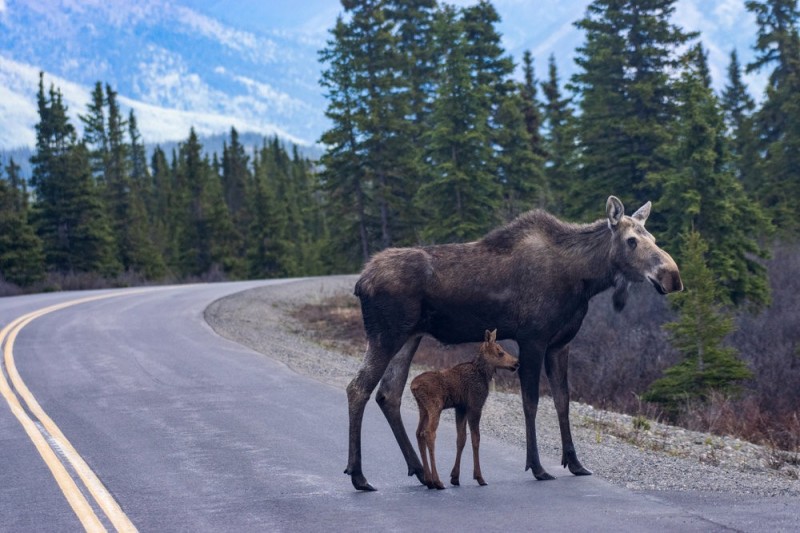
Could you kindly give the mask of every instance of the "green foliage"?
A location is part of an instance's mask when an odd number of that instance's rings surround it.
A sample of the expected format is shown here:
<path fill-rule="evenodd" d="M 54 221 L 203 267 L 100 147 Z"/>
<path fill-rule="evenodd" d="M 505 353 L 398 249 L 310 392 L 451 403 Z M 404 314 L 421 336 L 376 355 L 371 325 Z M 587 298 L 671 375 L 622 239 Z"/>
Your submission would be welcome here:
<path fill-rule="evenodd" d="M 661 216 L 663 229 L 662 236 L 668 249 L 674 251 L 677 262 L 681 265 L 687 252 L 680 246 L 682 235 L 691 230 L 699 232 L 710 246 L 708 265 L 720 286 L 720 297 L 725 303 L 765 305 L 769 302 L 769 289 L 765 268 L 758 259 L 767 256 L 757 238 L 769 232 L 769 224 L 758 205 L 747 197 L 733 170 L 725 136 L 726 130 L 718 100 L 711 90 L 704 50 L 698 45 L 687 53 L 681 76 L 676 85 L 676 102 L 681 118 L 672 127 L 673 142 L 661 149 L 657 154 L 669 164 L 667 169 L 650 175 L 649 180 L 664 193 L 657 206 Z"/>
<path fill-rule="evenodd" d="M 686 291 L 670 296 L 679 313 L 679 319 L 663 326 L 668 330 L 672 344 L 684 355 L 684 361 L 664 371 L 664 377 L 654 382 L 644 396 L 644 400 L 663 404 L 669 411 L 675 411 L 682 402 L 707 399 L 712 391 L 727 393 L 736 393 L 741 382 L 753 376 L 748 368 L 737 356 L 737 349 L 723 345 L 724 337 L 734 330 L 733 319 L 723 312 L 717 303 L 717 281 L 711 269 L 707 266 L 705 256 L 709 248 L 698 232 L 690 231 L 684 236 L 686 255 L 681 269 Z"/>
<path fill-rule="evenodd" d="M 587 16 L 575 24 L 586 32 L 586 43 L 577 50 L 576 62 L 581 70 L 572 77 L 572 86 L 580 95 L 579 133 L 581 146 L 581 177 L 569 195 L 570 203 L 565 209 L 569 215 L 578 218 L 595 209 L 611 191 L 624 200 L 638 205 L 661 195 L 660 191 L 649 186 L 645 178 L 650 173 L 663 170 L 667 164 L 657 154 L 658 150 L 670 142 L 668 126 L 676 117 L 670 71 L 679 65 L 677 50 L 695 36 L 670 23 L 676 0 L 596 0 L 587 7 Z M 659 215 L 656 211 L 653 223 L 657 226 Z"/>
<path fill-rule="evenodd" d="M 747 8 L 756 15 L 758 31 L 755 47 L 756 57 L 747 67 L 747 71 L 759 71 L 768 67 L 774 67 L 769 76 L 764 103 L 755 115 L 756 131 L 758 138 L 757 149 L 762 156 L 756 165 L 756 170 L 750 184 L 757 197 L 770 214 L 775 225 L 783 233 L 789 235 L 795 233 L 800 225 L 800 123 L 797 119 L 800 113 L 800 38 L 798 34 L 800 15 L 796 0 L 776 0 L 754 1 L 746 1 Z"/>
<path fill-rule="evenodd" d="M 8 179 L 4 178 L 0 167 L 0 278 L 20 286 L 27 286 L 42 279 L 44 273 L 43 262 L 44 258 L 41 241 L 36 235 L 28 220 L 28 212 L 27 193 L 24 186 L 24 181 L 19 178 L 19 168 L 11 158 L 5 169 Z"/>

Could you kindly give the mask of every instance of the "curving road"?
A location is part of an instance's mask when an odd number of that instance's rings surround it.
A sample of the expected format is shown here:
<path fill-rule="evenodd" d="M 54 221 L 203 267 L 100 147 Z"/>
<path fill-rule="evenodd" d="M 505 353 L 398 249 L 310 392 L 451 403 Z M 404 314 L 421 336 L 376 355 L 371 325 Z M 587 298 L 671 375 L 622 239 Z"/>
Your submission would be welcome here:
<path fill-rule="evenodd" d="M 461 487 L 431 492 L 403 475 L 405 467 L 389 429 L 374 404 L 366 411 L 364 452 L 367 477 L 380 489 L 375 493 L 356 493 L 342 471 L 346 461 L 346 400 L 343 391 L 296 374 L 275 361 L 216 335 L 203 320 L 203 311 L 210 302 L 228 294 L 269 283 L 264 281 L 159 288 L 145 291 L 102 291 L 37 295 L 0 299 L 0 328 L 27 313 L 59 303 L 111 292 L 123 295 L 81 303 L 39 316 L 20 330 L 13 344 L 13 364 L 34 399 L 69 443 L 62 442 L 28 404 L 21 414 L 13 412 L 13 400 L 25 405 L 24 391 L 13 385 L 12 400 L 0 398 L 0 531 L 73 531 L 96 528 L 113 530 L 126 522 L 140 531 L 422 531 L 445 530 L 488 531 L 566 530 L 575 531 L 684 531 L 775 530 L 784 525 L 762 521 L 746 507 L 739 519 L 713 501 L 707 505 L 681 494 L 669 499 L 639 494 L 612 486 L 597 477 L 579 478 L 566 474 L 555 461 L 545 461 L 545 467 L 560 478 L 552 482 L 536 482 L 522 471 L 520 452 L 484 436 L 481 449 L 483 470 L 489 486 L 480 488 L 470 480 L 471 460 L 466 453 Z M 85 499 L 100 526 L 81 519 L 19 418 L 31 419 L 78 489 L 73 499 Z M 102 503 L 70 462 L 69 444 L 106 489 L 111 502 Z M 454 454 L 455 430 L 444 423 L 439 432 L 438 458 L 441 472 L 448 472 Z M 11 381 L 9 359 L 5 358 L 2 380 Z M 104 509 L 116 504 L 123 518 L 110 516 Z M 417 415 L 406 412 L 407 425 L 414 427 Z"/>

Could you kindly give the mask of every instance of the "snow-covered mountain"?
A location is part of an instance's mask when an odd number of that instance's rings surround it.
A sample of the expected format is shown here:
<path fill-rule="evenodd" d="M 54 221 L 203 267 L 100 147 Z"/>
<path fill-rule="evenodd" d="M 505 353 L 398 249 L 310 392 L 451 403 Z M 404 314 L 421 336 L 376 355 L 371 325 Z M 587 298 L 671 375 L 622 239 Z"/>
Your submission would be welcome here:
<path fill-rule="evenodd" d="M 224 132 L 232 126 L 243 132 L 250 131 L 268 135 L 277 134 L 287 140 L 303 144 L 314 144 L 323 128 L 324 101 L 317 84 L 319 73 L 314 44 L 295 41 L 291 36 L 259 34 L 233 28 L 177 3 L 159 0 L 62 0 L 0 0 L 0 149 L 34 143 L 33 125 L 37 120 L 35 101 L 39 71 L 44 70 L 47 87 L 51 82 L 60 87 L 73 115 L 85 112 L 91 89 L 96 81 L 108 82 L 120 95 L 120 103 L 135 110 L 144 139 L 152 142 L 185 138 L 191 125 L 202 135 Z"/>
<path fill-rule="evenodd" d="M 279 0 L 239 0 L 235 2 L 197 0 L 0 0 L 0 150 L 33 145 L 37 116 L 35 98 L 40 70 L 45 72 L 45 83 L 60 87 L 77 127 L 77 113 L 84 113 L 95 81 L 106 82 L 119 92 L 123 108 L 134 108 L 144 139 L 151 143 L 185 139 L 192 125 L 202 137 L 226 132 L 234 125 L 241 133 L 274 134 L 301 145 L 316 143 L 328 124 L 324 116 L 325 101 L 318 83 L 321 69 L 316 52 L 325 45 L 328 31 L 341 9 L 338 0 L 304 0 L 298 3 Z M 526 48 L 533 52 L 538 75 L 544 75 L 547 57 L 554 52 L 564 81 L 574 69 L 573 54 L 584 36 L 571 24 L 583 16 L 590 0 L 494 0 L 503 21 L 500 26 L 506 48 L 518 62 Z M 736 46 L 743 64 L 749 60 L 755 36 L 754 18 L 744 9 L 744 0 L 678 0 L 674 21 L 689 30 L 699 30 L 710 53 L 710 66 L 716 87 L 723 86 L 729 51 Z M 757 76 L 748 79 L 757 98 L 762 84 Z M 455 5 L 473 4 L 476 0 L 454 0 Z"/>

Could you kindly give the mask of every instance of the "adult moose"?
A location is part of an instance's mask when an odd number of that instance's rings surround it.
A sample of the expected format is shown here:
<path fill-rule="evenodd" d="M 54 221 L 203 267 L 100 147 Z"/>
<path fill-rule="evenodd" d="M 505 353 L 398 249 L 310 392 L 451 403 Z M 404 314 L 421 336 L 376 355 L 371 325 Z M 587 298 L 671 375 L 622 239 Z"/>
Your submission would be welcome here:
<path fill-rule="evenodd" d="M 606 219 L 583 225 L 567 224 L 542 211 L 529 212 L 475 242 L 386 250 L 375 255 L 366 266 L 354 288 L 361 304 L 368 345 L 363 364 L 347 388 L 349 408 L 349 457 L 346 472 L 357 490 L 374 490 L 363 474 L 361 456 L 361 428 L 365 405 L 380 381 L 376 399 L 390 425 L 406 461 L 409 473 L 423 482 L 423 468 L 405 430 L 399 408 L 411 361 L 423 335 L 427 333 L 444 343 L 481 342 L 481 331 L 497 329 L 497 339 L 515 339 L 519 346 L 519 373 L 526 426 L 527 453 L 526 466 L 538 480 L 554 479 L 540 464 L 535 427 L 541 367 L 543 362 L 556 407 L 562 441 L 562 463 L 573 475 L 591 475 L 578 460 L 571 436 L 568 414 L 568 344 L 578 332 L 592 296 L 612 287 L 615 310 L 624 308 L 629 282 L 650 281 L 661 295 L 683 289 L 677 265 L 643 226 L 652 208 L 649 201 L 629 217 L 619 199 L 611 195 L 606 202 Z"/>

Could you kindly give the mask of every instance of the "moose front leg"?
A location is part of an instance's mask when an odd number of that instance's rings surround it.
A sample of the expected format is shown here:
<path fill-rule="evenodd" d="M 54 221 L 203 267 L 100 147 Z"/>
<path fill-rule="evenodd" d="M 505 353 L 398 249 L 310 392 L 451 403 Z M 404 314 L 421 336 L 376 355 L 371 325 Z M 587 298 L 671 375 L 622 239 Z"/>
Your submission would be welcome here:
<path fill-rule="evenodd" d="M 520 366 L 518 371 L 519 375 L 525 420 L 527 453 L 525 470 L 532 469 L 534 477 L 538 480 L 550 480 L 555 478 L 545 471 L 541 464 L 538 449 L 535 424 L 539 397 L 539 382 L 544 351 L 536 346 L 520 343 Z"/>
<path fill-rule="evenodd" d="M 565 346 L 559 349 L 548 351 L 545 357 L 545 368 L 558 417 L 560 431 L 562 443 L 562 466 L 567 467 L 573 475 L 592 475 L 591 471 L 582 466 L 577 457 L 572 438 L 569 420 L 569 402 L 568 369 L 569 347 Z"/>

